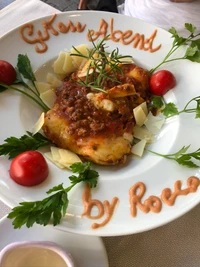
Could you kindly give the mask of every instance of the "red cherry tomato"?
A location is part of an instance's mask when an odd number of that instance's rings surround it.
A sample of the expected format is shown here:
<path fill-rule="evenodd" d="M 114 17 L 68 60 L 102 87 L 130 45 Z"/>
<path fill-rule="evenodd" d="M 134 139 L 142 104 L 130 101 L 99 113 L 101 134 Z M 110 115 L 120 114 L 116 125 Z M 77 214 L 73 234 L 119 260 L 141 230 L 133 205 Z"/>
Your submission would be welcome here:
<path fill-rule="evenodd" d="M 151 93 L 158 96 L 162 96 L 168 91 L 174 87 L 175 87 L 176 83 L 176 80 L 174 76 L 170 71 L 166 70 L 160 70 L 152 75 L 150 79 L 150 89 Z"/>
<path fill-rule="evenodd" d="M 0 82 L 1 82 L 7 85 L 11 85 L 16 79 L 16 72 L 14 68 L 11 64 L 6 61 L 2 60 L 0 60 Z"/>
<path fill-rule="evenodd" d="M 15 157 L 11 163 L 10 168 L 10 177 L 17 183 L 24 186 L 32 186 L 37 185 L 41 183 L 47 178 L 48 174 L 48 166 L 46 161 L 42 154 L 36 151 L 27 151 L 22 153 Z"/>

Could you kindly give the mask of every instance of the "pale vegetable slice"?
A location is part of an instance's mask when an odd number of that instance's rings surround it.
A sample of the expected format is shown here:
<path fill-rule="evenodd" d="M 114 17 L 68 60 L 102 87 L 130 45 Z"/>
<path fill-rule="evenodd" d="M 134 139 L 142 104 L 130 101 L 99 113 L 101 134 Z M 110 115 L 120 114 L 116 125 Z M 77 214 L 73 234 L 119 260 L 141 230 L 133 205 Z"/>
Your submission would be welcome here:
<path fill-rule="evenodd" d="M 68 150 L 55 147 L 52 146 L 50 149 L 51 149 L 51 152 L 49 152 L 45 153 L 46 157 L 50 160 L 56 165 L 60 168 L 66 168 L 70 169 L 70 167 L 73 163 L 77 162 L 81 162 L 80 158 L 74 153 Z"/>
<path fill-rule="evenodd" d="M 153 133 L 153 134 L 157 134 L 162 127 L 165 121 L 165 118 L 164 117 L 156 116 L 152 116 L 154 115 L 150 112 L 147 117 L 146 121 L 144 123 L 147 129 Z"/>
<path fill-rule="evenodd" d="M 46 78 L 48 83 L 54 87 L 54 88 L 62 86 L 63 82 L 56 77 L 56 76 L 51 73 L 48 73 Z"/>
<path fill-rule="evenodd" d="M 140 105 L 144 112 L 146 116 L 148 116 L 148 112 L 147 103 L 145 102 L 141 103 Z"/>
<path fill-rule="evenodd" d="M 132 57 L 130 57 L 126 56 L 128 57 L 123 57 L 118 59 L 120 63 L 121 62 L 123 64 L 129 64 L 134 63 L 134 61 Z"/>
<path fill-rule="evenodd" d="M 54 73 L 59 74 L 65 74 L 65 70 L 64 72 L 63 68 L 65 61 L 66 56 L 66 52 L 61 51 L 59 54 L 58 58 L 54 61 L 53 65 Z"/>
<path fill-rule="evenodd" d="M 140 141 L 132 147 L 131 152 L 135 155 L 141 157 L 142 157 L 142 156 L 144 152 L 145 147 L 147 142 L 145 139 L 143 139 Z"/>
<path fill-rule="evenodd" d="M 54 106 L 56 99 L 56 95 L 54 91 L 52 90 L 48 90 L 46 91 L 41 94 L 40 93 L 40 97 L 45 104 L 50 108 L 52 108 Z"/>
<path fill-rule="evenodd" d="M 77 54 L 79 53 L 75 50 L 78 50 L 82 55 L 87 56 L 88 54 L 89 46 L 85 44 L 81 44 L 81 45 L 74 47 L 76 48 L 72 47 L 70 50 L 71 54 Z M 85 62 L 85 58 L 84 57 L 76 56 L 71 56 L 73 60 L 75 66 L 78 67 L 83 63 L 84 60 Z"/>
<path fill-rule="evenodd" d="M 144 110 L 140 104 L 138 107 L 137 105 L 137 107 L 133 109 L 133 113 L 135 118 L 136 124 L 137 125 L 140 127 L 143 125 L 147 117 L 144 111 Z"/>
<path fill-rule="evenodd" d="M 66 167 L 65 166 L 54 160 L 51 152 L 48 152 L 44 153 L 44 156 L 48 159 L 58 167 L 62 169 Z"/>
<path fill-rule="evenodd" d="M 48 90 L 52 89 L 52 85 L 48 83 L 42 82 L 35 82 L 37 88 L 40 94 Z"/>
<path fill-rule="evenodd" d="M 50 150 L 51 149 L 52 156 L 54 161 L 59 162 L 60 162 L 60 158 L 61 160 L 59 152 L 59 148 L 51 146 Z"/>
<path fill-rule="evenodd" d="M 44 111 L 40 116 L 39 118 L 33 127 L 32 132 L 33 135 L 40 131 L 40 130 L 42 127 L 44 123 L 44 119 L 45 115 L 44 117 Z"/>
<path fill-rule="evenodd" d="M 70 57 L 70 53 L 65 53 L 65 58 L 63 66 L 63 70 L 66 75 L 70 74 L 76 70 L 76 67 L 73 63 L 73 59 L 71 55 Z"/>
<path fill-rule="evenodd" d="M 76 162 L 82 162 L 80 158 L 74 153 L 68 150 L 64 149 L 59 149 L 58 151 L 60 156 L 60 160 L 59 162 L 64 165 L 68 165 L 67 166 L 72 164 Z"/>
<path fill-rule="evenodd" d="M 149 143 L 153 142 L 154 141 L 152 133 L 148 130 L 146 128 L 142 127 L 135 126 L 133 130 L 133 136 L 138 139 L 140 140 L 144 139 Z"/>

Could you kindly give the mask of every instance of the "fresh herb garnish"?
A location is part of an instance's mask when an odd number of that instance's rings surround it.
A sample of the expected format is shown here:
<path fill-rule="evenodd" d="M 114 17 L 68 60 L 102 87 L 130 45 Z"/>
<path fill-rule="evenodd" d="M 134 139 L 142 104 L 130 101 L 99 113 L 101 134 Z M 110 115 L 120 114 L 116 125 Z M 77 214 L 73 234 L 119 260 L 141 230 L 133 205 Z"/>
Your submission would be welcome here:
<path fill-rule="evenodd" d="M 190 145 L 187 146 L 183 146 L 178 152 L 171 154 L 162 154 L 152 151 L 148 149 L 146 150 L 149 152 L 154 154 L 165 158 L 168 159 L 176 161 L 178 164 L 183 165 L 190 168 L 199 168 L 200 166 L 200 165 L 195 164 L 191 159 L 200 160 L 200 148 L 195 151 L 190 153 L 186 153 L 190 146 Z"/>
<path fill-rule="evenodd" d="M 189 36 L 185 38 L 180 36 L 174 27 L 173 27 L 168 31 L 172 34 L 172 38 L 174 38 L 174 40 L 171 48 L 160 64 L 150 70 L 151 74 L 162 65 L 169 62 L 178 60 L 187 59 L 191 61 L 200 63 L 200 39 L 196 38 L 200 35 L 200 33 L 196 33 L 197 28 L 193 25 L 188 23 L 185 23 L 185 29 L 189 32 Z M 184 56 L 176 58 L 170 58 L 173 53 L 179 48 L 184 45 L 187 45 L 188 47 L 184 55 Z"/>
<path fill-rule="evenodd" d="M 61 217 L 65 216 L 69 202 L 68 197 L 68 192 L 77 184 L 81 182 L 85 182 L 89 184 L 90 188 L 96 187 L 98 181 L 97 179 L 99 176 L 98 172 L 90 169 L 91 165 L 91 162 L 82 163 L 78 162 L 73 164 L 70 166 L 73 173 L 78 173 L 78 176 L 72 174 L 69 178 L 71 182 L 70 186 L 64 189 L 63 184 L 54 187 L 46 192 L 47 194 L 56 193 L 49 196 L 40 201 L 30 202 L 23 202 L 18 206 L 12 209 L 7 218 L 14 219 L 12 223 L 15 229 L 20 228 L 25 225 L 29 228 L 33 226 L 34 223 L 46 226 L 51 220 L 54 226 L 60 223 Z"/>
<path fill-rule="evenodd" d="M 11 89 L 19 92 L 33 100 L 36 104 L 46 112 L 50 109 L 46 106 L 46 105 L 41 99 L 39 93 L 35 84 L 36 79 L 31 66 L 30 61 L 27 55 L 23 55 L 19 54 L 18 57 L 17 67 L 15 68 L 16 74 L 16 78 L 15 82 L 11 85 L 7 85 L 3 83 L 0 82 L 0 92 L 4 91 L 7 89 Z M 34 88 L 34 89 L 29 86 L 23 79 L 23 77 L 31 82 Z M 19 88 L 15 87 L 15 85 L 21 85 L 27 89 L 29 90 L 27 92 Z"/>
<path fill-rule="evenodd" d="M 179 111 L 175 104 L 171 102 L 167 103 L 164 103 L 164 101 L 162 97 L 159 97 L 153 98 L 152 103 L 153 107 L 158 108 L 163 106 L 164 104 L 164 108 L 160 111 L 167 117 L 165 118 L 169 118 L 176 115 L 180 115 L 182 113 L 195 113 L 195 118 L 200 118 L 200 96 L 198 96 L 193 98 L 189 101 L 187 103 L 183 109 Z M 189 108 L 190 104 L 196 102 L 196 107 Z"/>
<path fill-rule="evenodd" d="M 85 79 L 79 79 L 78 82 L 81 86 L 89 87 L 94 90 L 98 90 L 103 92 L 105 93 L 107 92 L 103 89 L 104 87 L 105 82 L 109 80 L 112 81 L 119 83 L 118 79 L 117 78 L 117 73 L 123 74 L 123 72 L 119 64 L 123 62 L 123 58 L 125 63 L 125 58 L 131 58 L 131 56 L 127 55 L 123 56 L 119 54 L 119 50 L 118 48 L 114 49 L 111 53 L 106 52 L 105 50 L 106 46 L 105 41 L 109 36 L 106 36 L 106 37 L 96 44 L 92 41 L 93 47 L 91 50 L 88 50 L 88 55 L 84 55 L 78 50 L 74 47 L 73 47 L 76 52 L 76 53 L 70 55 L 75 56 L 77 56 L 82 57 L 89 61 L 90 59 L 90 63 L 87 69 L 86 75 Z"/>
<path fill-rule="evenodd" d="M 19 138 L 14 137 L 10 137 L 4 140 L 5 142 L 4 144 L 0 145 L 0 155 L 8 155 L 10 160 L 11 159 L 14 158 L 14 157 L 23 152 L 30 150 L 36 150 L 40 147 L 45 146 L 52 143 L 51 142 L 50 140 L 49 140 L 41 134 L 40 133 L 36 133 L 34 136 L 33 134 L 27 131 L 27 134 L 26 134 Z"/>
<path fill-rule="evenodd" d="M 163 98 L 160 96 L 153 96 L 151 103 L 152 107 L 158 109 L 162 108 L 164 104 Z"/>

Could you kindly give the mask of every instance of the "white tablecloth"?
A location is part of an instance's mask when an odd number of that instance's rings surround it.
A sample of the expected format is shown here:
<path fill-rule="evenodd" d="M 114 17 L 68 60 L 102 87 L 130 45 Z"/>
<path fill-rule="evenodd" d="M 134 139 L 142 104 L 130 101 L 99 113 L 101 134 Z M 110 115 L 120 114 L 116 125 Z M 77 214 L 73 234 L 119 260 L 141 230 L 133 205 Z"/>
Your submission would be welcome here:
<path fill-rule="evenodd" d="M 111 267 L 192 267 L 196 267 L 200 266 L 200 255 L 199 251 L 200 239 L 200 204 L 197 207 L 182 217 L 173 222 L 154 230 L 139 234 L 119 237 L 109 237 L 103 238 L 107 250 L 110 266 Z M 0 11 L 0 36 L 9 31 L 13 24 L 16 26 L 28 20 L 34 19 L 42 16 L 54 13 L 59 11 L 37 0 L 17 0 L 7 7 Z M 9 212 L 9 208 L 0 201 L 0 218 Z"/>

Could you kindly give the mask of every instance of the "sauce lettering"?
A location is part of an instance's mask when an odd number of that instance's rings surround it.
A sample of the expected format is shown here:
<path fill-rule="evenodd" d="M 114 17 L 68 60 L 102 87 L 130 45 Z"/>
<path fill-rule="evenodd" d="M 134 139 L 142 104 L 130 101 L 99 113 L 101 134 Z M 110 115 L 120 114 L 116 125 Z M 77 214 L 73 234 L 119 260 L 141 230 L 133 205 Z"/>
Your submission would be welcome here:
<path fill-rule="evenodd" d="M 187 179 L 187 188 L 185 189 L 181 189 L 182 184 L 179 180 L 175 182 L 174 187 L 174 192 L 170 191 L 172 190 L 168 188 L 163 189 L 162 193 L 161 194 L 161 200 L 159 197 L 155 196 L 151 196 L 142 203 L 142 199 L 146 191 L 146 187 L 144 183 L 140 182 L 137 183 L 130 188 L 129 193 L 130 210 L 131 216 L 136 217 L 137 213 L 137 207 L 145 213 L 147 213 L 151 211 L 155 213 L 159 213 L 161 211 L 162 207 L 162 200 L 166 205 L 171 206 L 175 204 L 175 202 L 176 198 L 181 195 L 187 195 L 187 194 L 196 192 L 200 184 L 200 180 L 196 177 L 192 176 Z"/>
<path fill-rule="evenodd" d="M 60 32 L 61 33 L 68 33 L 69 31 L 74 32 L 83 32 L 86 26 L 86 24 L 82 25 L 79 21 L 74 26 L 73 22 L 69 21 L 68 21 L 66 25 L 64 23 L 60 22 L 56 25 L 56 29 L 53 25 L 53 23 L 56 17 L 56 14 L 55 14 L 47 21 L 42 22 L 42 24 L 44 32 L 42 34 L 42 31 L 38 30 L 35 36 L 34 33 L 34 25 L 31 23 L 24 24 L 21 28 L 20 31 L 21 36 L 24 41 L 30 44 L 37 44 L 35 48 L 36 52 L 39 53 L 43 53 L 47 51 L 48 47 L 45 41 L 49 40 L 50 36 L 50 33 L 54 35 L 54 36 L 58 36 Z M 26 32 L 28 33 L 26 35 L 25 31 Z M 29 37 L 26 36 L 28 35 Z"/>
<path fill-rule="evenodd" d="M 103 203 L 100 201 L 95 199 L 91 199 L 91 190 L 88 184 L 87 184 L 84 189 L 84 192 L 82 198 L 84 205 L 84 210 L 82 214 L 82 216 L 86 216 L 91 219 L 98 219 L 105 215 L 103 214 L 106 213 L 106 218 L 100 223 L 93 223 L 91 227 L 93 229 L 95 229 L 106 225 L 110 220 L 114 212 L 115 207 L 119 200 L 117 197 L 115 197 L 113 198 L 111 203 L 107 200 L 106 199 Z M 91 215 L 92 208 L 94 207 L 96 206 L 98 210 L 98 214 L 96 215 Z"/>
<path fill-rule="evenodd" d="M 159 198 L 155 196 L 151 196 L 143 202 L 145 203 L 143 205 L 141 201 L 141 200 L 145 193 L 146 189 L 145 183 L 139 182 L 132 186 L 129 191 L 130 201 L 129 199 L 130 205 L 131 215 L 134 217 L 136 217 L 137 213 L 137 205 L 144 213 L 148 213 L 150 210 L 155 213 L 159 213 L 160 212 L 162 207 L 162 203 L 160 199 Z"/>
<path fill-rule="evenodd" d="M 172 193 L 171 189 L 167 188 L 166 188 L 162 191 L 161 198 L 164 203 L 170 206 L 174 205 L 176 198 L 181 195 L 186 195 L 190 193 L 196 192 L 198 187 L 200 184 L 200 182 L 198 178 L 194 176 L 192 176 L 188 178 L 187 183 L 187 188 L 185 189 L 181 189 L 181 185 L 182 187 L 181 181 L 176 181 L 174 185 L 174 192 Z"/>
<path fill-rule="evenodd" d="M 114 30 L 113 22 L 113 18 L 111 18 L 110 21 L 110 35 L 109 37 L 105 37 L 108 36 L 109 28 L 109 26 L 107 22 L 103 19 L 101 20 L 98 31 L 90 30 L 87 35 L 88 40 L 91 41 L 96 41 L 100 36 L 107 39 L 107 40 L 111 40 L 114 42 L 120 42 L 124 45 L 128 45 L 132 43 L 132 48 L 137 48 L 137 47 L 141 50 L 148 51 L 152 53 L 160 49 L 161 45 L 161 44 L 154 48 L 153 47 L 153 42 L 156 36 L 157 32 L 157 30 L 153 30 L 155 31 L 150 35 L 150 37 L 145 39 L 145 35 L 137 33 L 134 34 L 132 30 L 123 31 L 119 30 Z"/>
<path fill-rule="evenodd" d="M 69 32 L 76 32 L 80 33 L 85 30 L 86 24 L 83 25 L 79 22 L 74 23 L 69 20 L 65 25 L 63 22 L 59 22 L 54 26 L 56 15 L 55 13 L 48 21 L 42 21 L 43 31 L 39 30 L 35 33 L 34 25 L 32 23 L 28 23 L 23 25 L 20 30 L 20 34 L 22 39 L 29 44 L 36 44 L 35 49 L 36 53 L 43 53 L 47 51 L 48 47 L 46 41 L 50 39 L 50 34 L 57 36 L 61 33 L 66 34 Z M 147 38 L 145 38 L 144 34 L 135 33 L 131 30 L 122 31 L 114 28 L 114 20 L 112 17 L 109 24 L 102 18 L 100 22 L 99 29 L 96 31 L 92 29 L 88 31 L 87 36 L 88 41 L 95 41 L 100 37 L 105 38 L 114 42 L 120 42 L 124 45 L 132 44 L 132 48 L 138 48 L 145 51 L 154 52 L 160 49 L 161 44 L 153 48 L 153 42 L 157 33 L 157 29 Z M 107 38 L 105 37 L 109 35 L 107 34 L 111 35 Z"/>

